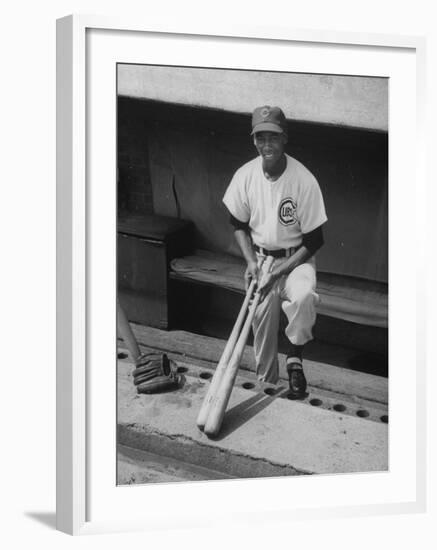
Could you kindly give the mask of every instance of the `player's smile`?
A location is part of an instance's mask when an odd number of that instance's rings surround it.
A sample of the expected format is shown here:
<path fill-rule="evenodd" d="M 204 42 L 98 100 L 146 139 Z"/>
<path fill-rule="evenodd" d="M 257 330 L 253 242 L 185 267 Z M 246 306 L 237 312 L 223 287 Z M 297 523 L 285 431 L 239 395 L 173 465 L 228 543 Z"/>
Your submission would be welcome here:
<path fill-rule="evenodd" d="M 287 138 L 285 134 L 276 132 L 265 132 L 257 132 L 254 137 L 254 144 L 263 160 L 263 166 L 266 171 L 270 172 L 274 172 L 276 167 L 282 166 L 282 161 L 284 152 L 284 148 Z"/>

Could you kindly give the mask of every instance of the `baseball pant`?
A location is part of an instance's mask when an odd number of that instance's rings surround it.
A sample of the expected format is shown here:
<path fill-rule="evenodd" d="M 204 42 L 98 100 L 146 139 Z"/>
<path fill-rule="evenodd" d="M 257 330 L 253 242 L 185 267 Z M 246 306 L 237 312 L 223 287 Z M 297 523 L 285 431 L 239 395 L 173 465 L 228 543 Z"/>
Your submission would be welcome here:
<path fill-rule="evenodd" d="M 279 376 L 278 353 L 278 336 L 281 306 L 287 318 L 288 322 L 285 333 L 290 342 L 296 345 L 302 345 L 312 339 L 312 331 L 316 318 L 315 307 L 319 300 L 316 290 L 316 271 L 314 258 L 310 258 L 307 263 L 302 264 L 296 268 L 287 276 L 280 277 L 262 303 L 258 305 L 253 322 L 254 342 L 254 349 L 258 380 L 276 384 Z M 275 259 L 275 266 L 289 258 Z"/>

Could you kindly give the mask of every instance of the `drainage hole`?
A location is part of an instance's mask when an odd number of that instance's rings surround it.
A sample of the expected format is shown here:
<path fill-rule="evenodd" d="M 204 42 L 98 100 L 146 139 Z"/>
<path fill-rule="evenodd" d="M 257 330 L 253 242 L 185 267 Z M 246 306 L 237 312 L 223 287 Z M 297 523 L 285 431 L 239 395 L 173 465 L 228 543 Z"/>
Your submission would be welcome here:
<path fill-rule="evenodd" d="M 322 401 L 322 400 L 315 398 L 310 400 L 310 404 L 313 406 L 321 406 L 323 402 Z"/>
<path fill-rule="evenodd" d="M 242 385 L 243 388 L 246 389 L 252 389 L 256 386 L 253 383 L 249 382 L 244 382 Z"/>
<path fill-rule="evenodd" d="M 333 407 L 334 410 L 338 412 L 344 412 L 346 410 L 346 406 L 345 406 L 342 404 L 335 404 Z"/>
<path fill-rule="evenodd" d="M 384 423 L 388 423 L 389 419 L 388 420 L 388 415 L 382 415 L 380 418 L 380 420 Z"/>
<path fill-rule="evenodd" d="M 212 378 L 212 373 L 208 372 L 201 372 L 199 376 L 200 376 L 200 378 L 207 380 L 211 378 Z"/>
<path fill-rule="evenodd" d="M 124 352 L 119 352 L 117 355 L 118 359 L 126 359 L 128 356 L 128 354 Z"/>
<path fill-rule="evenodd" d="M 358 410 L 356 413 L 357 416 L 363 418 L 367 417 L 369 416 L 369 412 L 366 410 Z"/>
<path fill-rule="evenodd" d="M 184 373 L 188 371 L 188 368 L 186 367 L 180 366 L 178 367 L 177 368 L 177 373 Z"/>
<path fill-rule="evenodd" d="M 276 392 L 277 391 L 273 388 L 266 388 L 264 391 L 264 393 L 270 396 L 273 396 Z"/>

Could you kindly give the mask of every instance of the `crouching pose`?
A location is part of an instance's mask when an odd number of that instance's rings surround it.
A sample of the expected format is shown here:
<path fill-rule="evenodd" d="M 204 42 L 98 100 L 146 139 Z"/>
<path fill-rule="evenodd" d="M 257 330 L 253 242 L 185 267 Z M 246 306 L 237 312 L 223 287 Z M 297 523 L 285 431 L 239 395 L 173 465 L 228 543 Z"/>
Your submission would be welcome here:
<path fill-rule="evenodd" d="M 261 301 L 256 311 L 253 323 L 255 356 L 258 380 L 276 384 L 279 375 L 277 346 L 281 306 L 289 321 L 285 331 L 289 344 L 287 355 L 287 367 L 290 389 L 290 397 L 304 398 L 307 384 L 302 365 L 302 353 L 304 345 L 312 339 L 312 330 L 316 317 L 315 307 L 317 303 L 315 253 L 323 244 L 322 226 L 327 220 L 323 199 L 317 180 L 305 166 L 284 152 L 288 137 L 286 120 L 283 111 L 278 107 L 263 106 L 255 109 L 252 118 L 252 131 L 253 141 L 259 156 L 241 167 L 235 174 L 222 200 L 229 211 L 237 242 L 247 263 L 245 278 L 247 288 L 252 278 L 258 278 L 258 256 L 274 256 L 273 267 L 260 288 Z"/>

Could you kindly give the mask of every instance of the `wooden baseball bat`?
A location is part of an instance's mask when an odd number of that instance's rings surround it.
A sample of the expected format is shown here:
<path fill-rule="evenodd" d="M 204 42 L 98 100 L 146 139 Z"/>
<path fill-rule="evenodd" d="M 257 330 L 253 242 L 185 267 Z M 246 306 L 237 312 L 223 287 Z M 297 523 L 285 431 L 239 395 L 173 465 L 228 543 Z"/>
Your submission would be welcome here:
<path fill-rule="evenodd" d="M 134 362 L 136 361 L 141 354 L 140 350 L 127 318 L 124 312 L 118 299 L 117 300 L 117 327 L 119 335 L 121 336 L 129 351 Z"/>
<path fill-rule="evenodd" d="M 249 312 L 236 344 L 228 365 L 223 374 L 220 385 L 210 406 L 210 410 L 204 428 L 204 433 L 209 437 L 214 437 L 219 433 L 228 402 L 234 385 L 235 380 L 253 320 L 260 298 L 260 293 L 258 289 L 255 293 L 253 301 L 249 309 Z M 270 272 L 274 259 L 270 256 L 266 259 L 264 272 L 261 283 L 266 274 Z"/>
<path fill-rule="evenodd" d="M 252 295 L 257 282 L 254 278 L 249 287 L 235 323 L 215 371 L 197 418 L 197 425 L 201 431 L 203 430 L 207 420 L 212 402 L 218 389 L 238 338 Z M 261 268 L 264 258 L 258 260 L 258 267 Z"/>

